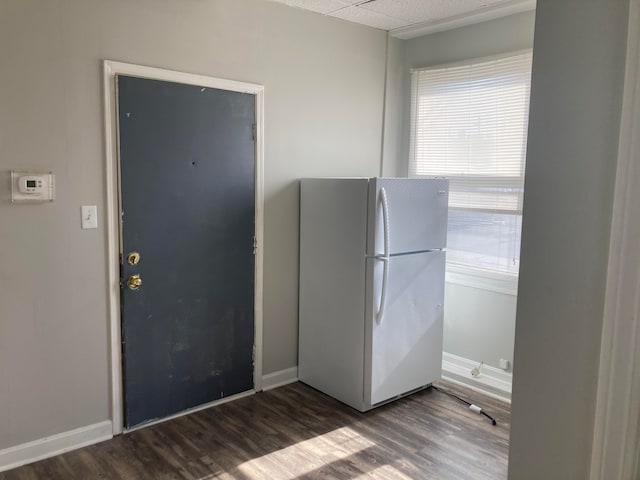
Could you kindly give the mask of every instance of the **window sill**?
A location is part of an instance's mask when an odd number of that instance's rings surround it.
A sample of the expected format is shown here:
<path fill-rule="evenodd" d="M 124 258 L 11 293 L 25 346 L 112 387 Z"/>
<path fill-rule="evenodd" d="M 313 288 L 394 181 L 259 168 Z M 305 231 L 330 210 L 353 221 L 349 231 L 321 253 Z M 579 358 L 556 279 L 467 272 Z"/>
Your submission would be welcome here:
<path fill-rule="evenodd" d="M 481 289 L 504 294 L 517 296 L 518 280 L 518 275 L 496 272 L 455 264 L 447 263 L 446 270 L 445 281 L 448 283 Z"/>

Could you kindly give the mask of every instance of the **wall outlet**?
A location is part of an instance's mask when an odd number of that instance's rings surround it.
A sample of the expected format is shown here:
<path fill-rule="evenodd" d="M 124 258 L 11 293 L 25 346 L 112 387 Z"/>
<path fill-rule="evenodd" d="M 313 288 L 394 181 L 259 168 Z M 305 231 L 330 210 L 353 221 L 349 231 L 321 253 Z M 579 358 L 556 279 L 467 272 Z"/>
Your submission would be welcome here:
<path fill-rule="evenodd" d="M 484 362 L 482 360 L 479 365 L 472 370 L 471 369 L 471 374 L 474 378 L 479 376 L 481 374 L 481 370 Z"/>
<path fill-rule="evenodd" d="M 509 370 L 510 366 L 510 364 L 509 360 L 505 359 L 500 359 L 499 362 L 499 367 L 504 370 Z"/>

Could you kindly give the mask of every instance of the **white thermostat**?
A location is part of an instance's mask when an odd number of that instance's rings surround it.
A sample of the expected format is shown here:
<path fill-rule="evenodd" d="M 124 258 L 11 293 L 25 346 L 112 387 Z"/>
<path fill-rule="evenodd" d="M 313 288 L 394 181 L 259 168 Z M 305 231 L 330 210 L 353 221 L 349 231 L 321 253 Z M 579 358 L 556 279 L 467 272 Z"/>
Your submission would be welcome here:
<path fill-rule="evenodd" d="M 44 192 L 44 184 L 46 181 L 43 176 L 30 175 L 28 176 L 23 176 L 19 177 L 18 182 L 18 187 L 20 192 L 25 193 L 36 194 L 40 194 Z"/>
<path fill-rule="evenodd" d="M 53 201 L 55 192 L 54 177 L 53 173 L 49 172 L 19 171 L 11 171 L 12 187 L 12 202 L 40 202 Z"/>

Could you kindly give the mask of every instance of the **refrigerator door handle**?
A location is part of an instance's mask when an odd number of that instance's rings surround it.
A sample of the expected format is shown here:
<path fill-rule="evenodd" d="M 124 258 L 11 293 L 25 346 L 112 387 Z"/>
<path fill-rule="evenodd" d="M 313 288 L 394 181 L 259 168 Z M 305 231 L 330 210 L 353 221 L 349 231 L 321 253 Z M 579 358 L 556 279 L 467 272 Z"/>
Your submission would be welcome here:
<path fill-rule="evenodd" d="M 387 290 L 388 277 L 389 257 L 384 257 L 379 256 L 374 258 L 383 262 L 383 273 L 381 293 L 377 311 L 376 316 L 376 323 L 379 325 L 382 321 L 386 304 Z"/>
<path fill-rule="evenodd" d="M 383 269 L 383 275 L 381 293 L 376 316 L 376 323 L 379 325 L 382 321 L 386 303 L 388 278 L 389 258 L 389 222 L 388 203 L 385 188 L 380 188 L 380 197 L 379 197 L 382 209 L 383 233 L 384 252 L 382 256 L 375 256 L 376 259 L 384 262 Z"/>
<path fill-rule="evenodd" d="M 389 250 L 389 245 L 390 241 L 389 234 L 389 219 L 388 202 L 386 192 L 384 188 L 380 188 L 380 201 L 382 209 L 383 233 L 384 254 L 382 255 L 386 258 L 389 258 L 390 253 Z"/>

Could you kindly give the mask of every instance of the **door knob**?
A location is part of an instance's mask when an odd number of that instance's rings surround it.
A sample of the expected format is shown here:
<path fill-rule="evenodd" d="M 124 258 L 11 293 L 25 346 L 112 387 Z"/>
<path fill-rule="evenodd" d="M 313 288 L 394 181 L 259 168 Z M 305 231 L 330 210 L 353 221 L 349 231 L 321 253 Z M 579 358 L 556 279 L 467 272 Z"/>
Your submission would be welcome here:
<path fill-rule="evenodd" d="M 136 290 L 143 284 L 142 280 L 138 274 L 137 274 L 130 276 L 127 281 L 127 283 L 128 287 L 132 290 Z"/>

